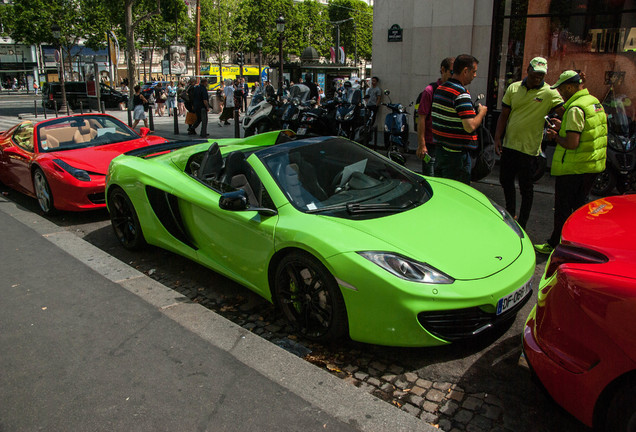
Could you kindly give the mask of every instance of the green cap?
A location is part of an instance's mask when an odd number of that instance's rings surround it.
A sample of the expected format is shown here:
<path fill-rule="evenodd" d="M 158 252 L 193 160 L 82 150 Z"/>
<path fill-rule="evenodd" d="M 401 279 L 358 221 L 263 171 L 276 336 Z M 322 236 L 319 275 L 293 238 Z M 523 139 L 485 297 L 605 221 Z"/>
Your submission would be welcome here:
<path fill-rule="evenodd" d="M 579 84 L 582 82 L 580 75 L 575 71 L 571 70 L 568 70 L 563 72 L 560 76 L 558 80 L 555 84 L 551 86 L 551 89 L 555 89 L 564 84 L 574 83 Z"/>
<path fill-rule="evenodd" d="M 533 70 L 534 72 L 543 73 L 547 73 L 547 61 L 545 58 L 541 57 L 534 57 L 530 62 L 530 66 Z"/>

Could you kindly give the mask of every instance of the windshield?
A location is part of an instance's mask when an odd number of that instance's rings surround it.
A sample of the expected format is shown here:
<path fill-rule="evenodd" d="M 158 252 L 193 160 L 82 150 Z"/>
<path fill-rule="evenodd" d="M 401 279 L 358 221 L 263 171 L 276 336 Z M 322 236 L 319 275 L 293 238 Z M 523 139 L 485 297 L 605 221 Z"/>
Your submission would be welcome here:
<path fill-rule="evenodd" d="M 293 99 L 293 98 L 297 98 L 300 103 L 304 102 L 309 99 L 310 91 L 309 87 L 302 84 L 296 84 L 291 87 L 289 94 L 289 97 Z"/>
<path fill-rule="evenodd" d="M 251 104 L 250 102 L 249 108 L 255 107 L 256 106 L 261 102 L 264 100 L 264 95 L 260 87 L 252 94 Z"/>
<path fill-rule="evenodd" d="M 389 160 L 362 146 L 345 139 L 332 137 L 297 141 L 279 145 L 256 152 L 292 205 L 302 212 L 309 213 L 318 213 L 354 219 L 377 217 L 410 209 L 424 203 L 431 195 L 431 188 L 424 179 Z"/>
<path fill-rule="evenodd" d="M 43 123 L 38 128 L 38 147 L 40 152 L 59 151 L 112 144 L 139 138 L 137 134 L 117 119 L 107 116 L 89 116 L 66 117 Z"/>

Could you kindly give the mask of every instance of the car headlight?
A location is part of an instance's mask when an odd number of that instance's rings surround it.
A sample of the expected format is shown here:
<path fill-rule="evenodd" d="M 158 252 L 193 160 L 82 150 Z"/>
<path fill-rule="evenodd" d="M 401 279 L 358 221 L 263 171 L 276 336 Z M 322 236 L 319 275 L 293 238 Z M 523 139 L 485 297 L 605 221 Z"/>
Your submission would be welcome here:
<path fill-rule="evenodd" d="M 351 111 L 347 113 L 344 118 L 345 121 L 349 120 L 353 117 L 354 113 L 354 111 Z"/>
<path fill-rule="evenodd" d="M 377 265 L 396 276 L 402 279 L 414 282 L 436 284 L 452 284 L 454 279 L 431 266 L 425 263 L 418 262 L 394 253 L 367 251 L 365 252 L 357 252 L 362 256 Z"/>
<path fill-rule="evenodd" d="M 90 175 L 84 170 L 73 167 L 67 163 L 62 160 L 58 159 L 52 160 L 61 168 L 66 171 L 74 177 L 79 180 L 89 182 L 91 181 Z"/>
<path fill-rule="evenodd" d="M 525 235 L 522 229 L 514 219 L 507 211 L 506 209 L 502 207 L 494 201 L 490 200 L 490 201 L 493 206 L 502 216 L 505 223 L 514 230 L 520 238 L 524 238 Z"/>

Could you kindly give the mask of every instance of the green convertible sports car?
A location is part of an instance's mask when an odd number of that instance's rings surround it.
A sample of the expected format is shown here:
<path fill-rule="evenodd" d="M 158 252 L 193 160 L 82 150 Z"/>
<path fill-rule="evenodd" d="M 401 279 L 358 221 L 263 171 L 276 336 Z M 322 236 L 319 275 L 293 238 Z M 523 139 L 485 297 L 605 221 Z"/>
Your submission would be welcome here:
<path fill-rule="evenodd" d="M 241 139 L 165 143 L 131 151 L 111 161 L 107 182 L 107 203 L 114 230 L 123 247 L 134 249 L 149 243 L 182 255 L 227 276 L 276 304 L 301 335 L 312 340 L 334 340 L 347 335 L 356 341 L 393 346 L 426 346 L 439 345 L 471 338 L 499 324 L 509 322 L 531 296 L 531 279 L 535 266 L 535 253 L 527 236 L 506 211 L 475 190 L 455 181 L 420 176 L 368 149 L 344 138 L 326 137 L 292 140 L 283 130 Z"/>

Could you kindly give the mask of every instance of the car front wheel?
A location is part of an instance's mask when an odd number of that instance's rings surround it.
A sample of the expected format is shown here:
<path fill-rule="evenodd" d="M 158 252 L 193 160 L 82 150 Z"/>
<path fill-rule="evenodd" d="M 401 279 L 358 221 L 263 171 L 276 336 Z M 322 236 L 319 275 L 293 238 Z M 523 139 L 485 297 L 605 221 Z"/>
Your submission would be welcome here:
<path fill-rule="evenodd" d="M 121 244 L 127 249 L 132 250 L 137 250 L 143 248 L 146 244 L 137 214 L 131 201 L 125 192 L 121 188 L 116 188 L 111 190 L 108 201 L 111 221 L 112 226 L 116 236 Z"/>
<path fill-rule="evenodd" d="M 610 403 L 606 418 L 605 432 L 632 432 L 636 431 L 636 379 L 632 378 L 618 390 Z"/>
<path fill-rule="evenodd" d="M 45 215 L 50 215 L 55 212 L 54 201 L 52 193 L 44 172 L 40 168 L 36 168 L 33 174 L 33 181 L 35 193 L 40 208 Z"/>
<path fill-rule="evenodd" d="M 277 268 L 273 295 L 276 304 L 295 328 L 298 333 L 307 339 L 324 342 L 338 340 L 347 334 L 348 328 L 346 309 L 343 297 L 336 281 L 326 268 L 316 259 L 308 254 L 300 252 L 292 252 L 283 258 Z"/>

